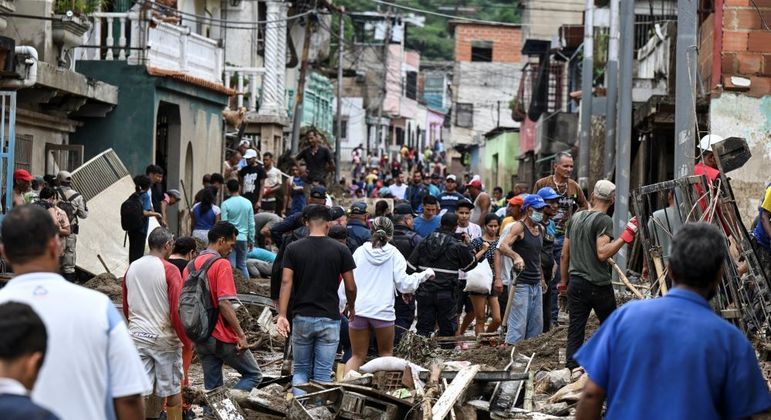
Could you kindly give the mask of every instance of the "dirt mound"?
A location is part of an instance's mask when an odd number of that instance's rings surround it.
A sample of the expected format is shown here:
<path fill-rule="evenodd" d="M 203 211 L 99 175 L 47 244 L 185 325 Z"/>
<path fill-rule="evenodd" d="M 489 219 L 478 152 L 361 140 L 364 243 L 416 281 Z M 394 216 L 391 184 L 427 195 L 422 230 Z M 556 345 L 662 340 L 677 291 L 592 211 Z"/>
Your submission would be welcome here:
<path fill-rule="evenodd" d="M 268 279 L 255 278 L 249 279 L 245 278 L 239 270 L 233 270 L 233 275 L 237 293 L 242 294 L 256 294 L 264 296 L 270 296 L 270 280 Z"/>
<path fill-rule="evenodd" d="M 120 302 L 122 294 L 121 283 L 114 275 L 107 273 L 103 273 L 94 277 L 82 285 L 85 287 L 105 294 L 114 302 Z"/>

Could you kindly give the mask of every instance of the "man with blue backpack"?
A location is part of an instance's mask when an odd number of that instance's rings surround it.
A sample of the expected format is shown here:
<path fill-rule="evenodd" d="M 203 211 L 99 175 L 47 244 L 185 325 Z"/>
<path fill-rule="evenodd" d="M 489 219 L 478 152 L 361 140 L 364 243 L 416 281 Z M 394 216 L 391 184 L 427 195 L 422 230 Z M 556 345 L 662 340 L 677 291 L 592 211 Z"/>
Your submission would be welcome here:
<path fill-rule="evenodd" d="M 129 244 L 129 264 L 143 256 L 149 225 L 149 217 L 161 217 L 160 213 L 154 211 L 150 197 L 147 193 L 151 186 L 151 181 L 149 177 L 145 175 L 134 176 L 135 192 L 123 202 L 120 209 L 121 225 L 128 238 Z"/>
<path fill-rule="evenodd" d="M 239 372 L 241 379 L 233 388 L 248 392 L 262 381 L 262 374 L 252 353 L 249 349 L 244 332 L 240 325 L 231 301 L 237 297 L 233 276 L 233 271 L 227 258 L 235 244 L 238 230 L 232 223 L 221 221 L 216 223 L 208 233 L 209 246 L 195 259 L 189 263 L 183 274 L 185 281 L 180 297 L 179 311 L 181 320 L 187 336 L 196 343 L 196 348 L 204 373 L 204 389 L 211 390 L 223 385 L 222 367 L 224 363 Z"/>

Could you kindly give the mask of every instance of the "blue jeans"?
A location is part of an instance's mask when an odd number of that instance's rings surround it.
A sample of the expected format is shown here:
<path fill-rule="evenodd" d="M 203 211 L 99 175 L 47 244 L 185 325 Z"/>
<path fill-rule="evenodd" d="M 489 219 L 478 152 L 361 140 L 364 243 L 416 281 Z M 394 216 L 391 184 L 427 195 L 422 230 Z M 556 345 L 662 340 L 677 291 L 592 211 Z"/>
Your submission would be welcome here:
<path fill-rule="evenodd" d="M 511 309 L 508 320 L 508 327 L 505 340 L 507 344 L 513 344 L 523 339 L 534 337 L 541 334 L 543 330 L 542 295 L 541 284 L 532 285 L 528 284 L 518 283 L 514 293 Z"/>
<path fill-rule="evenodd" d="M 555 260 L 556 271 L 552 280 L 548 282 L 548 286 L 551 292 L 550 298 L 551 306 L 551 315 L 552 323 L 556 325 L 559 311 L 558 304 L 558 293 L 556 288 L 561 278 L 561 267 L 560 262 L 565 236 L 555 236 L 554 243 L 553 253 Z"/>
<path fill-rule="evenodd" d="M 231 252 L 228 257 L 230 262 L 233 267 L 241 271 L 246 279 L 250 278 L 246 263 L 247 255 L 247 241 L 236 241 L 236 242 Z"/>
<path fill-rule="evenodd" d="M 328 383 L 332 381 L 333 366 L 340 338 L 340 321 L 324 317 L 310 317 L 297 315 L 293 318 L 292 327 L 292 344 L 294 369 L 292 381 L 293 386 L 308 383 L 310 379 L 320 382 Z M 301 395 L 305 393 L 301 390 L 293 388 L 294 395 Z"/>
<path fill-rule="evenodd" d="M 237 352 L 235 344 L 225 343 L 220 341 L 213 337 L 211 337 L 204 343 L 196 344 L 196 351 L 199 357 L 204 373 L 204 389 L 211 390 L 223 385 L 222 367 L 224 363 L 240 373 L 242 379 L 232 388 L 248 392 L 262 381 L 263 376 L 259 367 L 250 350 L 246 350 L 241 353 Z"/>

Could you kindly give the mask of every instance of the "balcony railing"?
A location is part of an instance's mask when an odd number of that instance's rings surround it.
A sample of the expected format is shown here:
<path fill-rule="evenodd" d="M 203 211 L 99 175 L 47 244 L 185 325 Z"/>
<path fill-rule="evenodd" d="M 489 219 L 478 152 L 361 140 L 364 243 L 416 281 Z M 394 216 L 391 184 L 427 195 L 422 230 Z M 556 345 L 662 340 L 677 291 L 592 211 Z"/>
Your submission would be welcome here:
<path fill-rule="evenodd" d="M 246 99 L 248 102 L 248 111 L 257 111 L 257 102 L 259 91 L 258 86 L 262 86 L 262 78 L 265 72 L 264 68 L 229 67 L 225 67 L 223 76 L 225 86 L 236 90 L 237 109 L 243 108 Z"/>
<path fill-rule="evenodd" d="M 79 60 L 124 60 L 133 65 L 143 65 L 160 69 L 180 72 L 215 83 L 222 83 L 223 67 L 223 51 L 216 41 L 192 32 L 190 28 L 161 21 L 153 17 L 140 16 L 138 12 L 131 11 L 122 13 L 95 13 L 90 16 L 94 19 L 93 27 L 87 37 L 86 46 L 75 53 Z"/>

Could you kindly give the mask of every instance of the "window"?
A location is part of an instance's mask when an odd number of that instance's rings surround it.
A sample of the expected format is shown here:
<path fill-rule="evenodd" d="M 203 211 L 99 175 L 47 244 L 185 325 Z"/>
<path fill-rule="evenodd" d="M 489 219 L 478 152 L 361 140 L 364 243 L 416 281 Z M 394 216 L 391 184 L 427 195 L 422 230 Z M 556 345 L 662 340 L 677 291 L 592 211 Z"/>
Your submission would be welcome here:
<path fill-rule="evenodd" d="M 406 74 L 405 92 L 405 96 L 413 100 L 417 99 L 417 72 L 412 71 L 408 71 Z"/>
<path fill-rule="evenodd" d="M 401 128 L 397 127 L 396 129 L 395 127 L 396 137 L 396 144 L 399 145 L 404 145 L 405 135 L 404 130 Z"/>
<path fill-rule="evenodd" d="M 348 119 L 342 119 L 341 124 L 341 133 L 340 138 L 341 140 L 346 139 L 348 138 L 347 134 L 348 128 Z M 336 121 L 334 122 L 333 123 L 333 132 L 336 137 L 337 135 L 337 125 Z"/>
<path fill-rule="evenodd" d="M 456 126 L 464 128 L 473 128 L 473 103 L 457 103 L 456 110 Z"/>
<path fill-rule="evenodd" d="M 31 172 L 32 149 L 33 145 L 33 136 L 26 134 L 17 134 L 15 139 L 14 160 L 14 169 L 25 169 Z"/>
<path fill-rule="evenodd" d="M 472 41 L 471 50 L 471 62 L 492 62 L 493 52 L 493 45 L 492 41 Z"/>

